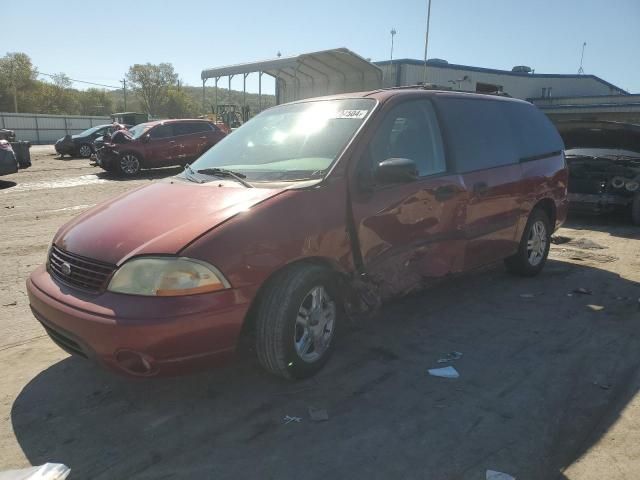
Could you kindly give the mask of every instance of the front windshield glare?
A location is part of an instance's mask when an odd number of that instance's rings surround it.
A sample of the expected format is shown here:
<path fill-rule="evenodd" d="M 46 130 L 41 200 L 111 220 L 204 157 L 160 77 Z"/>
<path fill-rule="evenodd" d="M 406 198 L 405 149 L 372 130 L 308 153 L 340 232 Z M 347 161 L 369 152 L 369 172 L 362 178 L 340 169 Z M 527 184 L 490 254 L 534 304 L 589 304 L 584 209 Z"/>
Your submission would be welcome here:
<path fill-rule="evenodd" d="M 214 168 L 226 169 L 246 175 L 247 181 L 260 182 L 294 181 L 309 179 L 322 178 L 375 106 L 375 101 L 371 99 L 346 99 L 342 100 L 314 101 L 280 106 L 265 111 L 228 136 L 200 157 L 191 167 L 195 171 Z"/>
<path fill-rule="evenodd" d="M 139 124 L 129 129 L 129 133 L 132 137 L 132 138 L 136 139 L 142 136 L 150 127 L 146 124 Z"/>

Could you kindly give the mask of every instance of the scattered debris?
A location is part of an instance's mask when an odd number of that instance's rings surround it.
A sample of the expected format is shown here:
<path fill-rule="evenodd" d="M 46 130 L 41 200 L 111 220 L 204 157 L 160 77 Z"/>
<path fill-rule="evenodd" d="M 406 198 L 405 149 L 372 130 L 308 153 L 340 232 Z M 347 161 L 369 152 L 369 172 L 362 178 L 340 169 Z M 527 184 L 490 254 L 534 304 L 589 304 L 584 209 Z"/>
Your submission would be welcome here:
<path fill-rule="evenodd" d="M 302 419 L 299 417 L 292 416 L 286 415 L 283 420 L 285 424 L 288 424 L 293 422 L 298 423 L 300 423 Z"/>
<path fill-rule="evenodd" d="M 589 239 L 583 238 L 568 241 L 569 245 L 574 246 L 578 248 L 592 250 L 607 249 L 608 247 L 603 246 Z"/>
<path fill-rule="evenodd" d="M 607 383 L 603 384 L 599 383 L 598 381 L 594 381 L 593 384 L 604 390 L 608 390 L 611 389 L 612 385 Z"/>
<path fill-rule="evenodd" d="M 3 207 L 6 209 L 12 209 L 16 207 L 12 205 L 8 206 Z"/>
<path fill-rule="evenodd" d="M 551 239 L 551 243 L 558 245 L 561 244 L 567 243 L 572 240 L 571 239 L 570 237 L 561 236 L 557 235 L 559 236 L 552 236 Z"/>
<path fill-rule="evenodd" d="M 437 363 L 447 363 L 452 361 L 459 360 L 463 355 L 461 352 L 453 351 L 449 353 L 444 357 L 437 360 Z"/>
<path fill-rule="evenodd" d="M 311 406 L 308 409 L 309 416 L 312 421 L 319 422 L 327 421 L 329 420 L 329 416 L 327 410 L 323 409 L 319 409 Z"/>
<path fill-rule="evenodd" d="M 71 470 L 65 465 L 57 463 L 46 463 L 39 466 L 30 467 L 23 469 L 0 472 L 0 480 L 63 480 L 67 478 Z"/>
<path fill-rule="evenodd" d="M 1 305 L 4 307 L 13 306 L 17 305 L 17 301 L 15 301 L 5 304 Z"/>
<path fill-rule="evenodd" d="M 535 294 L 529 293 L 525 293 L 518 295 L 522 298 L 534 298 L 535 296 Z"/>
<path fill-rule="evenodd" d="M 447 367 L 437 368 L 428 370 L 429 375 L 444 378 L 450 378 L 452 379 L 459 378 L 459 373 L 452 365 Z"/>
<path fill-rule="evenodd" d="M 487 470 L 486 473 L 486 480 L 517 480 L 512 476 L 508 474 L 496 471 L 491 470 Z"/>
<path fill-rule="evenodd" d="M 584 288 L 580 287 L 582 288 L 577 288 L 572 291 L 572 293 L 587 295 L 591 295 L 593 294 L 592 290 Z"/>
<path fill-rule="evenodd" d="M 605 307 L 601 305 L 589 304 L 585 306 L 593 311 L 600 311 L 604 310 Z"/>

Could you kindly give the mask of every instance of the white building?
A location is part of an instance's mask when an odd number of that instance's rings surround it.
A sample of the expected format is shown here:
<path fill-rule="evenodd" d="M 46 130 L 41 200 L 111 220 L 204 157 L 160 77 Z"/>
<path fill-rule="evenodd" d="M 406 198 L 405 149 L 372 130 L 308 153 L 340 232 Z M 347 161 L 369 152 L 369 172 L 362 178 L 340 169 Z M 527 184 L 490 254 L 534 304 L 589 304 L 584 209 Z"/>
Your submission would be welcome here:
<path fill-rule="evenodd" d="M 503 92 L 513 97 L 523 99 L 535 99 L 539 98 L 614 95 L 629 95 L 626 91 L 594 75 L 562 74 L 538 74 L 528 67 L 518 66 L 511 71 L 451 64 L 443 60 L 431 59 L 427 62 L 426 73 L 426 83 L 449 87 L 453 89 L 484 93 Z M 383 70 L 385 87 L 412 85 L 425 82 L 425 65 L 422 60 L 406 59 L 399 59 L 391 61 L 374 62 Z"/>

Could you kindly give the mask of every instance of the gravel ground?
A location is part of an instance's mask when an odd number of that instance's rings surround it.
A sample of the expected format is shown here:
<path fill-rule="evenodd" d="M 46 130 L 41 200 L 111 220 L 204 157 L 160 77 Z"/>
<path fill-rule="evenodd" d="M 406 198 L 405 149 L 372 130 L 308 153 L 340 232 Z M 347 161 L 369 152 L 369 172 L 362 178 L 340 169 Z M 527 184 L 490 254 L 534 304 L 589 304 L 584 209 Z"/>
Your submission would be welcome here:
<path fill-rule="evenodd" d="M 114 376 L 83 360 L 69 357 L 52 343 L 30 313 L 23 283 L 31 270 L 45 259 L 47 247 L 57 228 L 82 210 L 128 189 L 178 171 L 164 169 L 127 182 L 106 176 L 86 160 L 56 160 L 51 147 L 32 147 L 33 168 L 0 179 L 0 437 L 0 470 L 56 461 L 72 467 L 71 479 L 251 478 L 298 479 L 355 478 L 484 479 L 487 468 L 508 473 L 519 479 L 640 479 L 640 303 L 640 231 L 621 218 L 576 218 L 557 233 L 571 241 L 553 247 L 545 271 L 535 279 L 514 278 L 497 266 L 386 305 L 376 317 L 356 324 L 343 334 L 334 358 L 316 378 L 292 384 L 263 374 L 249 358 L 226 368 L 179 378 L 139 381 Z M 463 352 L 463 357 L 450 363 L 461 373 L 457 380 L 429 377 L 426 369 L 444 366 L 436 361 L 451 351 Z M 319 423 L 310 420 L 309 406 L 326 410 L 330 419 Z M 575 288 L 591 289 L 592 295 L 572 293 Z M 286 415 L 300 417 L 300 422 L 284 423 Z M 604 306 L 593 312 L 587 305 Z"/>

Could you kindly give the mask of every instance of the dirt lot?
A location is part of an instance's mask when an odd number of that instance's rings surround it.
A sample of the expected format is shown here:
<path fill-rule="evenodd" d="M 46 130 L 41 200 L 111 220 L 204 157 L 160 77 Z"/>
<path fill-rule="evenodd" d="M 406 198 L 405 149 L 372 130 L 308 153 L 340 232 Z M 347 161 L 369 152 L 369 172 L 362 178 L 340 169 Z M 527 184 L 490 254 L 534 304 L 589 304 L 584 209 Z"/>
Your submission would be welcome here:
<path fill-rule="evenodd" d="M 640 230 L 619 219 L 574 218 L 559 233 L 572 241 L 554 246 L 543 274 L 534 279 L 513 278 L 499 265 L 388 305 L 376 317 L 353 326 L 341 339 L 336 354 L 321 375 L 303 382 L 289 383 L 265 375 L 248 359 L 224 369 L 181 378 L 138 381 L 120 378 L 62 352 L 46 336 L 29 311 L 24 282 L 29 272 L 43 260 L 55 229 L 82 210 L 127 189 L 176 172 L 171 169 L 125 182 L 102 175 L 85 160 L 57 161 L 50 147 L 33 147 L 34 167 L 0 179 L 0 438 L 0 470 L 55 461 L 72 467 L 71 479 L 251 478 L 298 479 L 355 478 L 484 479 L 487 468 L 508 473 L 519 479 L 640 479 L 640 288 Z M 444 366 L 436 361 L 452 350 L 464 355 L 452 363 L 461 375 L 457 380 L 429 377 L 426 369 Z M 327 409 L 330 420 L 317 423 L 309 419 L 308 407 Z M 591 289 L 592 295 L 570 293 L 577 288 Z M 284 423 L 286 415 L 302 418 L 300 422 Z M 604 306 L 604 310 L 592 311 L 587 304 Z"/>

